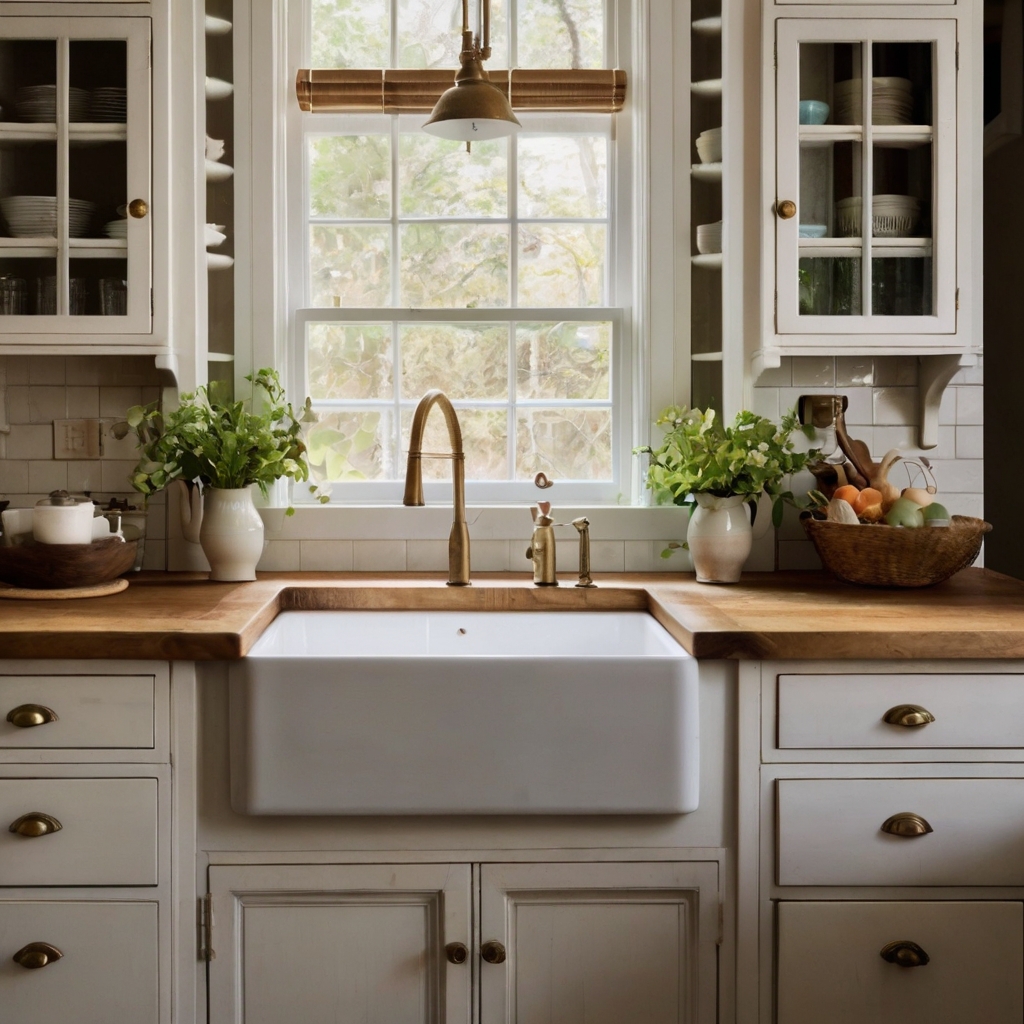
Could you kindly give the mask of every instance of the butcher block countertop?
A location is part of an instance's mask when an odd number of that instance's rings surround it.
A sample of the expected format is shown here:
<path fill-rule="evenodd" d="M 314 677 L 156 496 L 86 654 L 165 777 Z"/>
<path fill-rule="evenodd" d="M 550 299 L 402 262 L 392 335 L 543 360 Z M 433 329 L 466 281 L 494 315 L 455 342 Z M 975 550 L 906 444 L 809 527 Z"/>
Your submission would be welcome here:
<path fill-rule="evenodd" d="M 101 598 L 64 601 L 0 600 L 0 658 L 214 660 L 242 658 L 279 611 L 291 609 L 649 610 L 690 653 L 702 658 L 771 659 L 775 658 L 946 659 L 1024 658 L 1024 583 L 987 570 L 969 569 L 937 587 L 915 590 L 877 590 L 847 586 L 817 572 L 750 573 L 737 585 L 699 585 L 691 574 L 608 574 L 596 576 L 597 589 L 576 589 L 570 576 L 557 588 L 536 588 L 527 574 L 476 574 L 470 588 L 448 588 L 440 574 L 262 573 L 255 583 L 215 583 L 196 573 L 141 573 L 123 593 Z"/>

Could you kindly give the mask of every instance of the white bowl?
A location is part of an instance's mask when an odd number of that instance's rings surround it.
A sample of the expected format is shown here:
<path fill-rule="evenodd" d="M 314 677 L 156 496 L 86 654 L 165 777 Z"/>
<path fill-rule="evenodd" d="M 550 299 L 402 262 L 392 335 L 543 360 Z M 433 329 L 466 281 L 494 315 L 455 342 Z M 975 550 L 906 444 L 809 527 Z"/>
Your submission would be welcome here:
<path fill-rule="evenodd" d="M 702 163 L 716 163 L 722 161 L 722 128 L 716 128 L 701 133 L 695 141 L 697 151 Z"/>
<path fill-rule="evenodd" d="M 722 253 L 722 221 L 709 224 L 698 225 L 696 229 L 696 241 L 698 252 L 702 254 Z"/>
<path fill-rule="evenodd" d="M 922 201 L 915 197 L 881 194 L 872 197 L 872 237 L 913 237 L 921 219 Z M 836 233 L 842 237 L 855 237 L 860 236 L 863 204 L 862 197 L 851 197 L 835 203 Z"/>
<path fill-rule="evenodd" d="M 216 139 L 206 135 L 205 156 L 208 160 L 217 161 L 221 159 L 225 152 L 225 141 Z"/>
<path fill-rule="evenodd" d="M 205 80 L 205 95 L 207 100 L 220 100 L 225 99 L 231 96 L 233 92 L 233 87 L 232 83 L 219 79 L 207 76 Z"/>
<path fill-rule="evenodd" d="M 228 34 L 232 28 L 232 23 L 225 19 L 209 15 L 205 15 L 205 34 L 213 36 Z"/>
<path fill-rule="evenodd" d="M 223 225 L 206 224 L 205 229 L 205 245 L 208 247 L 216 247 L 220 245 L 225 241 L 227 236 L 223 232 Z"/>
<path fill-rule="evenodd" d="M 222 182 L 228 180 L 233 174 L 233 167 L 207 158 L 205 162 L 206 180 L 209 182 Z"/>
<path fill-rule="evenodd" d="M 209 270 L 214 270 L 227 269 L 233 266 L 234 262 L 233 257 L 223 254 L 213 253 L 207 252 L 207 265 Z"/>

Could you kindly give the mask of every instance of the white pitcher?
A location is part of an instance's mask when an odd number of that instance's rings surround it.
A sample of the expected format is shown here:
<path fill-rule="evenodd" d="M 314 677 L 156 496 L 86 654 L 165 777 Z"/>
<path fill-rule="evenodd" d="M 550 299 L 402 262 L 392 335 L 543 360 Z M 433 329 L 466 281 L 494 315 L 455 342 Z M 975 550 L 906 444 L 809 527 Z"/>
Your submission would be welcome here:
<path fill-rule="evenodd" d="M 749 504 L 754 500 L 748 495 L 732 495 L 721 497 L 707 493 L 696 493 L 694 497 L 697 503 L 689 522 L 687 533 L 687 542 L 698 582 L 719 583 L 733 583 L 739 581 L 743 566 L 751 551 L 753 539 L 766 533 L 771 521 L 771 498 L 761 493 L 755 527 L 751 526 Z"/>

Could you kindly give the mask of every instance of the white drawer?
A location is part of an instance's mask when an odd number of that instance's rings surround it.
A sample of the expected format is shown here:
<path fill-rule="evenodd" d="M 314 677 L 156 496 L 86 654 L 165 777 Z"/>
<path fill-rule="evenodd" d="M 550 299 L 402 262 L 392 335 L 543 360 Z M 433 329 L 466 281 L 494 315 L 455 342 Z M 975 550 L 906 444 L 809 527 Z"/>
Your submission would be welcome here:
<path fill-rule="evenodd" d="M 787 779 L 778 781 L 778 881 L 780 885 L 865 886 L 1024 886 L 1024 779 L 885 779 Z M 934 831 L 913 837 L 889 834 L 880 828 L 891 816 L 910 812 L 923 818 Z"/>
<path fill-rule="evenodd" d="M 159 1019 L 157 934 L 158 910 L 156 902 L 0 902 L 0 1017 L 11 1024 L 67 1024 L 73 1022 L 118 1022 L 122 1024 L 157 1024 Z M 64 956 L 38 969 L 27 969 L 14 962 L 11 957 L 32 942 L 45 942 L 59 950 Z"/>
<path fill-rule="evenodd" d="M 0 749 L 83 748 L 154 748 L 154 677 L 146 675 L 104 676 L 77 675 L 64 676 L 0 675 Z M 6 718 L 21 709 L 20 719 L 27 717 L 27 706 L 36 705 L 56 715 L 56 720 L 25 728 L 14 724 Z"/>
<path fill-rule="evenodd" d="M 778 1024 L 981 1024 L 1020 1024 L 1024 1011 L 1024 908 L 1017 902 L 829 902 L 781 902 L 778 906 Z M 925 965 L 904 967 L 884 960 L 880 952 L 892 942 L 914 942 L 929 959 Z"/>
<path fill-rule="evenodd" d="M 778 745 L 779 749 L 907 748 L 1024 748 L 1024 675 L 968 674 L 787 674 L 778 676 Z M 902 705 L 917 705 L 934 717 L 934 721 L 912 727 L 883 721 L 887 712 Z"/>
<path fill-rule="evenodd" d="M 0 779 L 0 886 L 157 885 L 157 780 L 152 778 L 79 778 L 13 779 Z M 60 822 L 61 830 L 29 838 L 9 830 L 9 826 L 25 814 L 45 813 Z"/>

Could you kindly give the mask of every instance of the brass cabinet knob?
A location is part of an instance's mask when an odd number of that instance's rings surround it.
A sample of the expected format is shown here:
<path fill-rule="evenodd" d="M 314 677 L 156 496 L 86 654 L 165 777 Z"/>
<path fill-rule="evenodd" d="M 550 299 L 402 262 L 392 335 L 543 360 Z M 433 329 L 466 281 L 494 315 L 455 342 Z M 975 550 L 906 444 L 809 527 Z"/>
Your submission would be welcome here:
<path fill-rule="evenodd" d="M 58 720 L 58 715 L 50 708 L 37 704 L 22 704 L 8 712 L 5 720 L 19 728 L 29 728 L 51 723 Z"/>
<path fill-rule="evenodd" d="M 777 215 L 782 219 L 790 219 L 796 214 L 797 210 L 795 202 L 791 200 L 782 200 L 777 202 L 776 207 Z"/>
<path fill-rule="evenodd" d="M 886 944 L 880 951 L 880 956 L 888 962 L 906 968 L 923 966 L 929 963 L 930 957 L 919 945 L 912 941 L 906 940 L 897 940 Z"/>
<path fill-rule="evenodd" d="M 924 835 L 934 831 L 931 825 L 922 816 L 909 812 L 902 812 L 889 817 L 881 826 L 881 831 L 903 838 L 912 838 Z"/>
<path fill-rule="evenodd" d="M 445 947 L 445 951 L 447 959 L 450 963 L 458 965 L 463 964 L 468 960 L 469 951 L 466 945 L 460 942 L 450 942 Z"/>
<path fill-rule="evenodd" d="M 882 720 L 888 724 L 909 728 L 914 728 L 926 725 L 935 721 L 935 717 L 926 709 L 920 706 L 912 704 L 902 704 L 890 708 L 883 716 Z"/>
<path fill-rule="evenodd" d="M 500 964 L 506 961 L 506 949 L 502 943 L 494 940 L 490 940 L 481 944 L 480 951 L 482 959 L 488 963 L 493 964 Z"/>
<path fill-rule="evenodd" d="M 148 205 L 146 201 L 142 199 L 134 199 L 128 205 L 128 212 L 133 218 L 140 219 L 146 217 L 149 211 Z"/>
<path fill-rule="evenodd" d="M 53 816 L 40 812 L 33 811 L 23 815 L 10 824 L 9 828 L 10 832 L 19 834 L 27 838 L 35 838 L 54 833 L 62 829 L 62 823 Z"/>
<path fill-rule="evenodd" d="M 63 954 L 57 947 L 45 942 L 33 942 L 24 946 L 13 955 L 12 959 L 25 969 L 33 970 L 42 968 L 62 958 Z"/>

